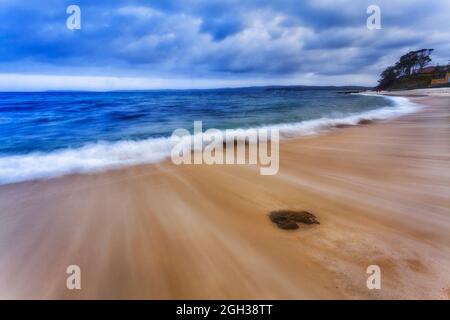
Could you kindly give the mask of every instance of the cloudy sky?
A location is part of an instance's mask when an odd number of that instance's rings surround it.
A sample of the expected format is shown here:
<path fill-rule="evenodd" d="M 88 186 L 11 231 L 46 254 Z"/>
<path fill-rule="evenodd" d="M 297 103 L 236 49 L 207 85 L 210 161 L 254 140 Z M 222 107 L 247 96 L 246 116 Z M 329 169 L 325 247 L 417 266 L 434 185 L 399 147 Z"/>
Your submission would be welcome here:
<path fill-rule="evenodd" d="M 93 90 L 128 89 L 226 87 L 258 85 L 298 84 L 307 85 L 374 85 L 380 72 L 406 51 L 424 48 L 434 48 L 433 61 L 445 65 L 450 58 L 450 0 L 235 0 L 43 0 L 0 0 L 0 90 L 88 89 Z M 67 7 L 74 4 L 81 8 L 81 30 L 70 30 L 66 27 Z M 373 3 L 381 8 L 381 30 L 369 30 L 366 25 L 367 9 Z"/>

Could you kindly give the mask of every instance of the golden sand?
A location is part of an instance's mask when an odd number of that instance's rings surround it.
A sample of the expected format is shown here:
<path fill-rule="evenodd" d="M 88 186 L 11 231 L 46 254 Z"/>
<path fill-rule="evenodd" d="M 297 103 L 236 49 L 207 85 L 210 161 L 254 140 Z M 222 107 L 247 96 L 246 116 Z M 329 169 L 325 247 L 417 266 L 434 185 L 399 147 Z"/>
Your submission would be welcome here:
<path fill-rule="evenodd" d="M 280 172 L 274 176 L 260 176 L 258 167 L 249 165 L 193 165 L 175 166 L 169 162 L 134 167 L 89 175 L 75 175 L 54 179 L 0 186 L 0 299 L 30 298 L 205 299 L 317 299 L 354 298 L 364 299 L 393 298 L 450 298 L 450 97 L 417 97 L 415 101 L 428 106 L 423 111 L 397 120 L 336 130 L 322 136 L 283 141 L 280 151 Z M 312 212 L 321 223 L 289 231 L 279 229 L 268 217 L 269 212 L 286 209 Z M 81 266 L 82 290 L 66 289 L 66 267 L 73 264 Z M 368 290 L 366 286 L 368 265 L 381 266 L 382 290 Z"/>

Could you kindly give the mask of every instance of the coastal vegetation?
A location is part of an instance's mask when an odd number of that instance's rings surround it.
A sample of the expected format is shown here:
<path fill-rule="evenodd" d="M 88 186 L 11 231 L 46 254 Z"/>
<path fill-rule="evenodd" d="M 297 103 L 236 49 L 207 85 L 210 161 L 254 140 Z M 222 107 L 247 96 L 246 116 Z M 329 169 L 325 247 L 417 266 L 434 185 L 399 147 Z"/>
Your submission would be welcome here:
<path fill-rule="evenodd" d="M 428 66 L 432 60 L 431 55 L 434 49 L 422 49 L 415 51 L 411 51 L 401 56 L 397 62 L 393 65 L 388 67 L 381 73 L 376 90 L 414 89 L 421 88 L 426 88 L 434 86 L 449 86 L 450 64 L 443 66 Z"/>

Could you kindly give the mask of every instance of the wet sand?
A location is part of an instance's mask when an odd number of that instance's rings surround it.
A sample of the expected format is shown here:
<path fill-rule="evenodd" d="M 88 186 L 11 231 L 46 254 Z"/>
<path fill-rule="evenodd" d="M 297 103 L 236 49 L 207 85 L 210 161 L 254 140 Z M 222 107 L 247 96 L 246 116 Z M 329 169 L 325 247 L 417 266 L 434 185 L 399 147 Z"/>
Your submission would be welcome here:
<path fill-rule="evenodd" d="M 53 299 L 223 299 L 372 299 L 427 298 L 450 299 L 450 97 L 414 97 L 414 101 L 428 106 L 418 113 L 392 121 L 339 129 L 324 135 L 281 142 L 280 171 L 276 176 L 261 176 L 257 167 L 248 165 L 214 165 L 176 166 L 168 162 L 87 175 L 75 175 L 54 179 L 0 186 L 0 299 Z M 301 226 L 299 230 L 288 231 L 280 229 L 267 218 L 271 210 L 306 210 L 317 216 L 321 225 Z M 82 289 L 70 291 L 66 287 L 66 267 L 74 264 L 81 266 Z M 370 264 L 381 267 L 381 290 L 368 290 L 366 269 Z"/>

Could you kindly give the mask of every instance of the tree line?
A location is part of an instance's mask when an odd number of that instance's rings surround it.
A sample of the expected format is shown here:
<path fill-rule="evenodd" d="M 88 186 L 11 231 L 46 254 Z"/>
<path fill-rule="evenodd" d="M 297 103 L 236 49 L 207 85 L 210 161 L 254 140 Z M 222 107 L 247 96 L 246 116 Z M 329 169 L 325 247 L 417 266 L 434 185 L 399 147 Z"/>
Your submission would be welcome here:
<path fill-rule="evenodd" d="M 379 78 L 377 89 L 382 90 L 390 87 L 395 81 L 401 77 L 405 76 L 409 76 L 415 73 L 422 68 L 428 65 L 431 61 L 430 55 L 435 49 L 423 49 L 415 51 L 411 51 L 401 56 L 399 60 L 392 66 L 387 67 L 380 75 L 380 80 Z"/>

